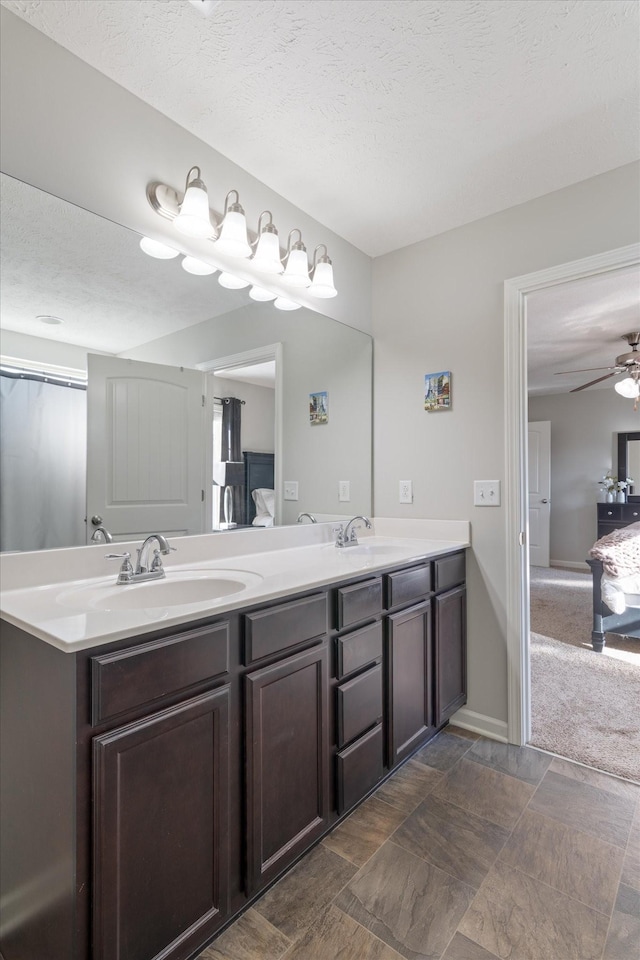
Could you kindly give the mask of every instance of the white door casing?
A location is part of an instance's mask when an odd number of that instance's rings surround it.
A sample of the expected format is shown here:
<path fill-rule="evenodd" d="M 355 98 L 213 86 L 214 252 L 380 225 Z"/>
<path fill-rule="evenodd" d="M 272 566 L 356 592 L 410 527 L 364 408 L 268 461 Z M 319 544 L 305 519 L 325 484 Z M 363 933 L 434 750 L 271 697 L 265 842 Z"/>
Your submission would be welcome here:
<path fill-rule="evenodd" d="M 147 363 L 115 357 L 88 354 L 87 426 L 87 543 L 95 529 L 91 519 L 98 516 L 116 540 L 140 539 L 155 532 L 176 536 L 203 532 L 204 512 L 203 493 L 206 481 L 205 435 L 208 408 L 203 405 L 204 376 L 200 371 Z"/>
<path fill-rule="evenodd" d="M 504 281 L 504 334 L 506 478 L 506 516 L 507 580 L 506 584 L 508 737 L 509 742 L 521 745 L 530 740 L 531 724 L 529 655 L 529 569 L 526 530 L 528 499 L 526 495 L 527 461 L 526 429 L 527 419 L 527 354 L 526 295 L 534 291 L 601 273 L 638 264 L 640 260 L 640 244 L 635 244 Z"/>
<path fill-rule="evenodd" d="M 550 511 L 551 507 L 550 492 L 550 461 L 551 457 L 550 444 L 551 421 L 539 421 L 528 423 L 528 526 L 529 560 L 530 564 L 548 568 L 550 560 Z"/>

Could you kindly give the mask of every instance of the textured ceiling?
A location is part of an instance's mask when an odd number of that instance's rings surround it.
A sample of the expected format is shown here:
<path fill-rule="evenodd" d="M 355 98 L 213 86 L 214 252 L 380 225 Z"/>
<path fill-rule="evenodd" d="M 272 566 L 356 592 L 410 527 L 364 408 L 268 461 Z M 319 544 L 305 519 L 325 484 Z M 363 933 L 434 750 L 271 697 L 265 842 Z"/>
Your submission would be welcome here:
<path fill-rule="evenodd" d="M 187 0 L 2 0 L 3 5 L 224 154 L 309 214 L 374 257 L 627 163 L 638 157 L 638 3 L 634 0 L 320 0 L 222 0 L 207 18 Z"/>

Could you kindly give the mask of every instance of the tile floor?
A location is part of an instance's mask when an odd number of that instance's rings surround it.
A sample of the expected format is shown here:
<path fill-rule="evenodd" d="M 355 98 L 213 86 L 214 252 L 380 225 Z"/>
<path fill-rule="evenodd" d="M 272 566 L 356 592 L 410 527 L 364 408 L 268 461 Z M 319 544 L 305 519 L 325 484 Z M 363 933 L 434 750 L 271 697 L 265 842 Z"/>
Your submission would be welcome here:
<path fill-rule="evenodd" d="M 198 960 L 460 960 L 638 960 L 640 956 L 640 787 L 530 748 L 519 748 L 491 741 L 450 726 L 412 758 L 199 956 Z"/>

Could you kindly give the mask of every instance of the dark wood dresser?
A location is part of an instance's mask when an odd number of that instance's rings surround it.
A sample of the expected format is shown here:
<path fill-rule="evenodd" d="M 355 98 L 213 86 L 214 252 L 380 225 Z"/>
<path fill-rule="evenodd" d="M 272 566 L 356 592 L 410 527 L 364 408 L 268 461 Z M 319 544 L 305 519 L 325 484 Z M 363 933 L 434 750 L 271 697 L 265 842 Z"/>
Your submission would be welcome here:
<path fill-rule="evenodd" d="M 599 539 L 612 531 L 626 526 L 632 523 L 640 521 L 640 502 L 622 503 L 597 503 L 597 539 Z"/>

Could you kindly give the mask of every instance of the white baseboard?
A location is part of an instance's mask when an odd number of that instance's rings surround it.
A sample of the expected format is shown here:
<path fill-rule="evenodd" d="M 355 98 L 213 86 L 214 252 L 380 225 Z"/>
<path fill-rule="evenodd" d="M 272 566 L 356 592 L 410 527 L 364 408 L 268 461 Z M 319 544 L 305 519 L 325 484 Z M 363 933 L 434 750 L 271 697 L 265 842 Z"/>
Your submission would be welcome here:
<path fill-rule="evenodd" d="M 550 564 L 551 568 L 556 568 L 574 570 L 582 572 L 590 572 L 590 568 L 586 562 L 580 562 L 551 559 Z"/>
<path fill-rule="evenodd" d="M 507 722 L 498 720 L 495 718 L 480 714 L 462 706 L 450 719 L 450 723 L 460 727 L 501 742 L 508 742 L 508 727 Z"/>

